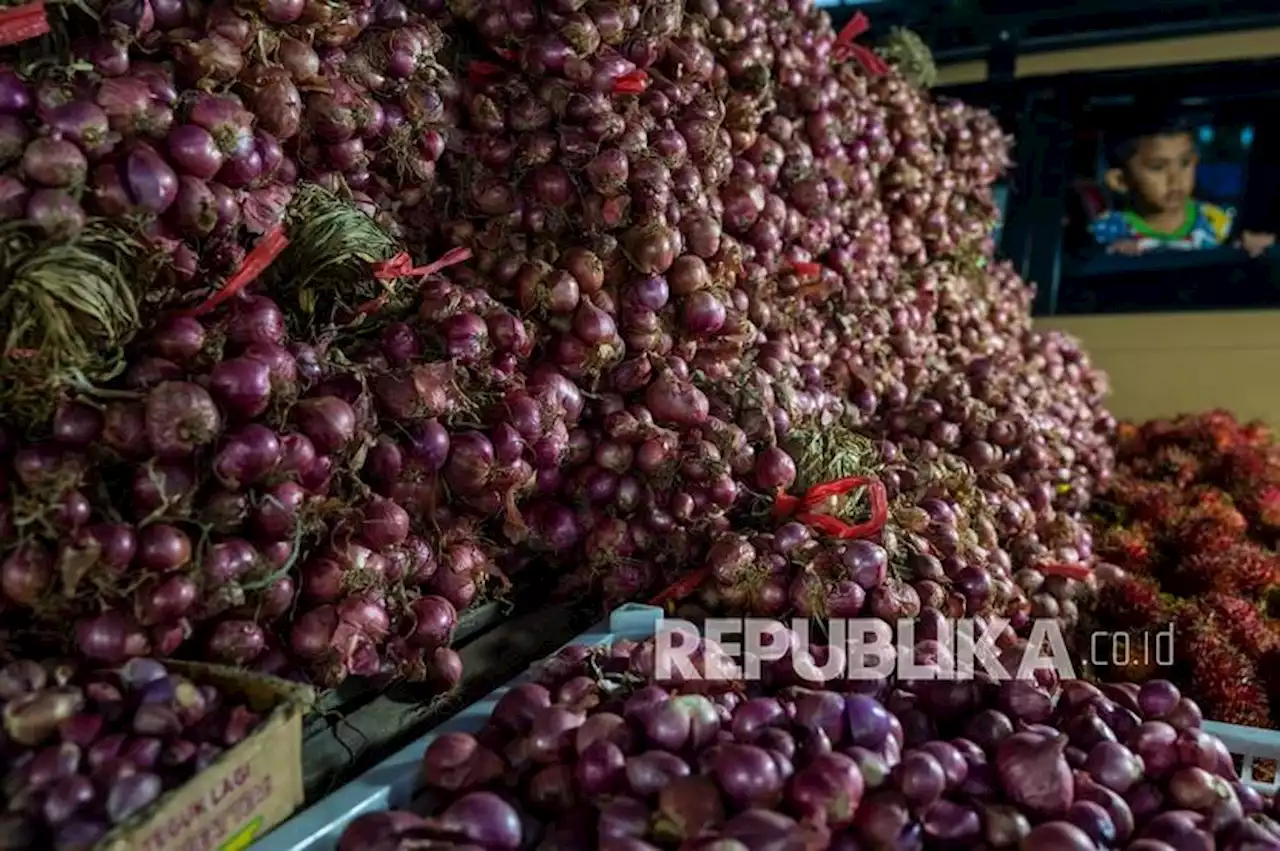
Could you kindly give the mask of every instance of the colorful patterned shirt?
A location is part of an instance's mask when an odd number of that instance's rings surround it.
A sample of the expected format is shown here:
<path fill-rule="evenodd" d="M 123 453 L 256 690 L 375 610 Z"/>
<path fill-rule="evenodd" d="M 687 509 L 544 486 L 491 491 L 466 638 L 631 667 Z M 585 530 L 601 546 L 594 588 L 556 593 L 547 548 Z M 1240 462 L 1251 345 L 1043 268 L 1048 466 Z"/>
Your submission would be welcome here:
<path fill-rule="evenodd" d="M 1113 210 L 1102 213 L 1091 225 L 1091 230 L 1098 244 L 1107 245 L 1126 240 L 1137 240 L 1142 251 L 1158 249 L 1193 250 L 1216 247 L 1225 243 L 1229 237 L 1235 215 L 1234 210 L 1222 208 L 1212 204 L 1190 200 L 1187 204 L 1184 223 L 1172 232 L 1161 232 L 1150 227 L 1142 218 L 1132 211 Z"/>

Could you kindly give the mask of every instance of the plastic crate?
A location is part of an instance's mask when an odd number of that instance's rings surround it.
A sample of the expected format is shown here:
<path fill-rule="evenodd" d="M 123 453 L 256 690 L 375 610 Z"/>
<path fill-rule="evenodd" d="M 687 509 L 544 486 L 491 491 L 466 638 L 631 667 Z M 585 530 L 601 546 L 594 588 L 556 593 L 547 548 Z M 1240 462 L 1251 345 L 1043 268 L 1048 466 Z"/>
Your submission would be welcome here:
<path fill-rule="evenodd" d="M 252 846 L 252 851 L 333 851 L 346 826 L 357 817 L 369 812 L 409 807 L 419 789 L 419 765 L 426 747 L 437 737 L 447 732 L 476 732 L 484 726 L 498 700 L 512 687 L 532 680 L 531 672 L 516 678 L 460 712 L 422 737 L 279 827 Z M 619 639 L 643 640 L 655 634 L 663 620 L 662 608 L 637 604 L 626 604 L 613 612 L 607 620 L 570 641 L 566 646 L 603 644 Z"/>
<path fill-rule="evenodd" d="M 1274 774 L 1280 775 L 1280 730 L 1265 729 L 1210 721 L 1205 721 L 1202 726 L 1204 730 L 1220 738 L 1232 754 L 1241 758 L 1242 763 L 1239 768 L 1241 779 L 1263 793 L 1274 795 L 1280 788 L 1280 780 L 1275 777 L 1269 782 L 1254 778 L 1254 763 L 1259 760 L 1269 760 L 1275 763 L 1276 770 Z"/>

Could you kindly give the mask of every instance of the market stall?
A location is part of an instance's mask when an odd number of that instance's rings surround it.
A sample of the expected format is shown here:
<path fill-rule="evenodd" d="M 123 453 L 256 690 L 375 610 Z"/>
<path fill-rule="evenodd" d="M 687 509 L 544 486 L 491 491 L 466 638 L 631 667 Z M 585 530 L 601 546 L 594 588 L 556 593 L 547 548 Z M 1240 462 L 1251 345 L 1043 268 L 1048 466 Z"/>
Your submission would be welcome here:
<path fill-rule="evenodd" d="M 0 548 L 4 790 L 5 847 L 76 851 L 174 841 L 181 847 L 392 849 L 567 847 L 950 848 L 964 845 L 1193 851 L 1280 847 L 1269 799 L 1253 786 L 1252 751 L 1205 732 L 1195 682 L 1098 685 L 1038 671 L 1030 680 L 933 683 L 891 676 L 856 687 L 816 681 L 793 652 L 762 680 L 709 688 L 657 676 L 652 639 L 664 609 L 698 623 L 709 616 L 867 618 L 892 626 L 920 666 L 942 664 L 940 638 L 957 619 L 977 620 L 1004 658 L 1025 655 L 1038 625 L 1050 624 L 1073 644 L 1126 574 L 1100 551 L 1096 510 L 1116 471 L 1117 425 L 1105 406 L 1107 379 L 1072 337 L 1031 325 L 1032 287 L 995 254 L 993 188 L 1011 161 L 1011 139 L 992 114 L 928 92 L 934 68 L 918 37 L 890 33 L 877 51 L 863 15 L 837 26 L 805 0 L 594 2 L 123 2 L 9 7 L 0 12 Z M 592 632 L 491 704 L 476 702 L 616 608 L 648 625 L 611 642 Z M 263 777 L 245 748 L 271 730 L 282 774 Z M 227 679 L 231 669 L 278 698 L 264 702 Z"/>

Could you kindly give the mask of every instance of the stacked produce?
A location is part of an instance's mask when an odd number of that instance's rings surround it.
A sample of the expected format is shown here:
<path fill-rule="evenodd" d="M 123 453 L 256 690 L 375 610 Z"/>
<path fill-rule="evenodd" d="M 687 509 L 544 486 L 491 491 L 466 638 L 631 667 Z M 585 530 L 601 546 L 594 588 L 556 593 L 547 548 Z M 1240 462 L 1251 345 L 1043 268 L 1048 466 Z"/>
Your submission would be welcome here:
<path fill-rule="evenodd" d="M 186 242 L 175 256 L 188 259 L 186 272 L 238 266 L 237 228 L 261 235 L 278 222 L 298 176 L 354 190 L 358 201 L 399 209 L 423 198 L 442 149 L 456 87 L 436 58 L 445 40 L 426 3 L 410 11 L 401 3 L 319 4 L 287 0 L 255 12 L 221 2 L 199 7 L 181 3 L 103 4 L 101 23 L 89 28 L 70 22 L 71 31 L 94 30 L 76 43 L 75 55 L 92 73 L 52 66 L 30 70 L 26 87 L 11 70 L 3 76 L 7 160 L 19 160 L 19 171 L 4 180 L 13 218 L 29 189 L 28 218 L 65 237 L 84 224 L 86 210 L 113 218 L 137 211 L 163 217 L 158 236 Z M 221 244 L 215 249 L 201 243 L 210 235 Z M 87 180 L 81 201 L 73 197 Z"/>
<path fill-rule="evenodd" d="M 438 25 L 397 2 L 369 4 L 283 2 L 255 11 L 224 2 L 197 4 L 149 2 L 97 4 L 95 19 L 68 8 L 57 29 L 74 42 L 74 57 L 49 54 L 66 39 L 49 42 L 34 62 L 15 52 L 0 69 L 0 221 L 7 222 L 4 261 L 8 279 L 0 311 L 7 335 L 0 353 L 0 399 L 22 414 L 48 418 L 46 401 L 63 388 L 116 375 L 120 348 L 139 330 L 139 303 L 171 304 L 241 268 L 251 244 L 282 222 L 299 177 L 342 189 L 371 214 L 408 209 L 424 199 L 452 117 L 447 104 L 456 97 L 449 75 L 434 59 L 444 40 Z"/>
<path fill-rule="evenodd" d="M 1076 624 L 1080 613 L 1076 597 L 1096 583 L 1078 553 L 1056 556 L 1061 562 L 1035 552 L 1021 554 L 1028 563 L 1018 569 L 1003 549 L 991 505 L 998 502 L 978 489 L 974 472 L 959 458 L 943 456 L 936 464 L 914 467 L 901 463 L 879 468 L 878 478 L 867 485 L 868 521 L 851 525 L 837 518 L 859 504 L 837 494 L 831 514 L 803 514 L 769 532 L 747 535 L 731 532 L 720 535 L 707 554 L 706 564 L 714 583 L 699 596 L 708 607 L 773 616 L 788 610 L 802 617 L 853 617 L 869 615 L 894 623 L 902 619 L 916 619 L 934 634 L 950 619 L 997 614 L 1008 620 L 1010 636 L 1027 628 L 1033 618 L 1061 618 L 1066 624 Z M 890 505 L 886 482 L 897 496 Z"/>
<path fill-rule="evenodd" d="M 447 148 L 437 175 L 452 191 L 436 227 L 447 239 L 470 245 L 486 288 L 527 313 L 542 353 L 590 392 L 566 467 L 539 476 L 538 502 L 528 511 L 532 542 L 571 552 L 586 566 L 579 579 L 621 600 L 682 577 L 726 527 L 760 516 L 758 496 L 791 487 L 806 454 L 821 455 L 816 485 L 845 475 L 882 476 L 893 505 L 891 556 L 898 573 L 915 554 L 946 561 L 941 575 L 974 585 L 970 597 L 1025 616 L 1029 597 L 1044 591 L 1046 612 L 1070 607 L 1073 590 L 1065 580 L 1042 588 L 1035 573 L 1013 582 L 1018 569 L 1088 561 L 1089 539 L 1077 516 L 1110 463 L 1102 381 L 1071 341 L 1030 331 L 1030 291 L 1008 268 L 989 263 L 990 187 L 1007 160 L 1007 141 L 992 118 L 954 103 L 935 103 L 869 58 L 806 4 L 702 4 L 615 8 L 606 3 L 546 9 L 483 1 L 455 9 L 501 61 L 472 63 L 464 83 L 460 149 Z M 920 535 L 934 527 L 910 508 L 926 497 L 938 502 L 940 544 Z M 885 440 L 851 465 L 843 463 L 861 436 Z M 838 424 L 850 439 L 814 450 L 809 444 Z M 866 489 L 852 495 L 850 512 L 867 521 Z M 773 611 L 779 594 L 770 590 L 760 611 Z"/>
<path fill-rule="evenodd" d="M 1096 509 L 1095 532 L 1099 556 L 1114 564 L 1107 571 L 1121 576 L 1100 592 L 1095 613 L 1098 628 L 1133 632 L 1132 647 L 1154 647 L 1146 637 L 1173 627 L 1174 666 L 1168 673 L 1216 720 L 1258 727 L 1276 727 L 1276 674 L 1280 672 L 1280 622 L 1274 615 L 1272 593 L 1280 581 L 1280 556 L 1274 549 L 1280 529 L 1280 450 L 1265 425 L 1239 423 L 1225 411 L 1124 426 L 1120 432 L 1117 473 Z M 1117 672 L 1137 677 L 1147 676 L 1156 662 L 1151 652 L 1134 652 L 1135 669 Z"/>
<path fill-rule="evenodd" d="M 458 656 L 448 647 L 458 612 L 471 604 L 488 581 L 502 578 L 465 507 L 490 514 L 510 505 L 514 491 L 532 481 L 532 469 L 512 454 L 512 445 L 564 427 L 577 391 L 555 372 L 535 373 L 525 387 L 521 323 L 485 295 L 441 279 L 425 290 L 422 317 L 385 325 L 378 337 L 319 348 L 287 339 L 284 316 L 273 300 L 257 295 L 203 317 L 177 316 L 158 324 L 132 356 L 120 389 L 58 407 L 49 441 L 4 445 L 9 497 L 3 518 L 6 540 L 16 539 L 0 569 L 11 627 L 39 632 L 77 617 L 76 652 L 112 665 L 138 654 L 200 653 L 209 660 L 281 672 L 290 655 L 321 685 L 334 685 L 348 675 L 396 674 L 455 683 L 460 673 Z M 531 411 L 520 433 L 510 423 L 509 410 Z M 446 428 L 440 418 L 473 417 L 471 428 Z M 429 344 L 452 358 L 432 360 L 422 354 Z M 493 413 L 474 408 L 485 393 L 493 397 Z"/>
<path fill-rule="evenodd" d="M 0 354 L 0 396 L 22 403 L 6 406 L 3 597 L 26 636 L 77 619 L 77 651 L 113 664 L 138 653 L 196 655 L 273 670 L 299 665 L 324 686 L 353 673 L 457 679 L 457 657 L 446 647 L 457 611 L 510 581 L 547 585 L 547 571 L 575 566 L 563 587 L 622 601 L 701 577 L 727 559 L 709 603 L 777 614 L 781 608 L 926 617 L 996 611 L 1022 626 L 1034 615 L 1072 619 L 1092 545 L 1078 514 L 1111 466 L 1103 380 L 1070 340 L 1030 330 L 1030 287 L 991 258 L 992 184 L 1008 161 L 1008 141 L 991 115 L 927 96 L 805 2 L 587 3 L 341 4 L 283 1 L 252 12 L 233 4 L 113 3 L 76 49 L 88 65 L 18 67 L 2 77 L 7 209 L 44 272 L 6 280 L 0 315 L 14 329 Z M 99 258 L 92 240 L 129 249 L 89 291 L 51 261 L 62 251 Z M 853 477 L 836 498 L 785 509 L 786 495 Z M 64 226 L 41 228 L 29 208 L 45 190 L 57 193 Z"/>
<path fill-rule="evenodd" d="M 9 848 L 91 849 L 111 829 L 145 809 L 167 791 L 180 786 L 250 734 L 262 719 L 245 705 L 208 684 L 199 684 L 170 672 L 159 662 L 138 656 L 117 670 L 85 669 L 26 661 L 12 662 L 0 669 L 0 699 L 3 703 L 4 755 L 4 841 Z"/>
<path fill-rule="evenodd" d="M 102 4 L 92 21 L 69 9 L 37 62 L 16 51 L 0 72 L 0 158 L 6 275 L 0 308 L 7 335 L 0 350 L 0 396 L 6 404 L 0 444 L 5 611 L 24 643 L 55 644 L 74 620 L 74 652 L 113 665 L 140 653 L 193 655 L 273 671 L 301 668 L 320 685 L 334 685 L 350 673 L 431 677 L 449 686 L 460 676 L 458 657 L 448 647 L 458 615 L 499 572 L 472 518 L 443 509 L 445 487 L 483 514 L 505 506 L 530 473 L 511 456 L 509 426 L 494 420 L 502 405 L 546 405 L 522 435 L 532 441 L 563 425 L 555 374 L 535 376 L 524 363 L 530 345 L 520 321 L 480 292 L 437 279 L 423 300 L 412 286 L 429 271 L 397 262 L 400 245 L 362 210 L 395 232 L 395 216 L 426 198 L 457 94 L 436 57 L 445 40 L 428 7 L 288 2 L 263 7 L 146 3 Z M 75 64 L 53 53 L 72 40 Z M 341 189 L 350 199 L 340 202 L 321 188 Z M 196 306 L 171 316 L 155 308 Z M 466 254 L 442 257 L 436 272 Z"/>
<path fill-rule="evenodd" d="M 574 647 L 549 660 L 538 682 L 516 686 L 501 697 L 485 727 L 476 734 L 446 733 L 433 740 L 422 759 L 422 780 L 432 792 L 430 813 L 378 812 L 359 817 L 344 831 L 339 850 L 477 847 L 510 851 L 535 845 L 634 851 L 670 847 L 848 849 L 993 848 L 1160 851 L 1185 848 L 1274 848 L 1280 841 L 1280 825 L 1264 814 L 1265 799 L 1239 781 L 1224 743 L 1200 729 L 1199 709 L 1167 681 L 1099 688 L 1082 681 L 920 681 L 889 687 L 879 681 L 847 681 L 848 692 L 796 679 L 796 659 L 767 663 L 764 681 L 653 682 L 654 644 L 620 641 L 603 648 Z M 702 645 L 707 670 L 718 649 Z"/>

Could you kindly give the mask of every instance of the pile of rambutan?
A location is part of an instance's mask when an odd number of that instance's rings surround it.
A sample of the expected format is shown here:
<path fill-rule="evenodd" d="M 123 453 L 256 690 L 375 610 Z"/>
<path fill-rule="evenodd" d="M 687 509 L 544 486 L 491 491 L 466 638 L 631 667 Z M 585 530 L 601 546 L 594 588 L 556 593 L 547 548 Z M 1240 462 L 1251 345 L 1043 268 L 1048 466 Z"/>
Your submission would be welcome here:
<path fill-rule="evenodd" d="M 1102 679 L 1170 678 L 1199 703 L 1209 719 L 1250 726 L 1280 728 L 1280 552 L 1280 445 L 1262 423 L 1241 423 L 1225 411 L 1120 426 L 1116 470 L 1108 489 L 1093 505 L 1094 550 L 1100 563 L 1100 582 L 1087 624 L 1092 672 Z"/>

